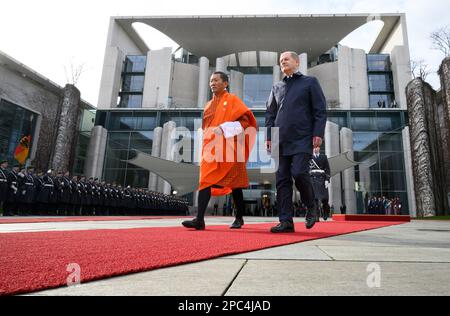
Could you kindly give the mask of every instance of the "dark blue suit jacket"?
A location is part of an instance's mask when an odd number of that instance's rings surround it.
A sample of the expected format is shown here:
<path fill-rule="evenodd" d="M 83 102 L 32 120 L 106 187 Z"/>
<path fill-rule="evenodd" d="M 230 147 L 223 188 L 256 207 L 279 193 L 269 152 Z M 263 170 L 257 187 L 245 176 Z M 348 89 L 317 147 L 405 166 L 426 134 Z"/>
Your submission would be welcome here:
<path fill-rule="evenodd" d="M 326 106 L 326 101 L 323 92 L 317 79 L 313 77 L 305 76 L 298 72 L 290 78 L 285 77 L 284 79 L 273 86 L 267 105 L 265 126 L 269 129 L 268 134 L 268 140 L 271 140 L 270 128 L 275 127 L 279 127 L 279 151 L 280 155 L 294 155 L 300 153 L 305 153 L 312 154 L 312 139 L 317 136 L 323 139 L 327 119 Z"/>

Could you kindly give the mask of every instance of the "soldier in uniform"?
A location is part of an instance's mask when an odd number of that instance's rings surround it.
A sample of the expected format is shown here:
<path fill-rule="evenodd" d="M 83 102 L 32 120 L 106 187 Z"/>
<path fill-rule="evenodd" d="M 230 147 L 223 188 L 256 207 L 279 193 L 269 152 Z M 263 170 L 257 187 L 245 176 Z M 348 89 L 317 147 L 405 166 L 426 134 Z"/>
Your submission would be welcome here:
<path fill-rule="evenodd" d="M 8 173 L 8 190 L 6 202 L 4 204 L 4 215 L 7 216 L 13 216 L 17 214 L 18 208 L 17 201 L 18 203 L 17 196 L 19 188 L 19 166 L 15 165 L 12 170 L 12 171 Z"/>
<path fill-rule="evenodd" d="M 311 180 L 313 185 L 313 189 L 316 203 L 322 203 L 323 211 L 323 218 L 325 221 L 328 219 L 330 210 L 328 189 L 330 181 L 330 168 L 327 156 L 320 153 L 320 148 L 316 147 L 313 152 L 313 156 L 310 164 Z M 317 216 L 321 216 L 318 213 Z"/>
<path fill-rule="evenodd" d="M 4 210 L 3 209 L 5 201 L 6 202 L 8 194 L 9 189 L 8 180 L 9 171 L 7 170 L 8 166 L 8 161 L 6 160 L 1 160 L 0 163 L 0 209 Z"/>
<path fill-rule="evenodd" d="M 20 215 L 33 215 L 33 207 L 35 200 L 35 191 L 36 189 L 35 180 L 32 175 L 32 167 L 27 169 L 22 169 L 19 174 L 19 178 L 23 179 L 19 185 L 18 198 L 18 210 Z"/>

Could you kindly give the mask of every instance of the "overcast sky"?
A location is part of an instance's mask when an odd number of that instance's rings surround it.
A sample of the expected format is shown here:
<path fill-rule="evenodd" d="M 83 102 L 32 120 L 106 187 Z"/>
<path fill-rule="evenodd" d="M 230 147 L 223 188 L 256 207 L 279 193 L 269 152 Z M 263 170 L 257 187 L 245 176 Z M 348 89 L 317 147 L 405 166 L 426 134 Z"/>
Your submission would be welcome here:
<path fill-rule="evenodd" d="M 40 0 L 5 1 L 0 5 L 0 50 L 62 86 L 67 82 L 64 68 L 71 64 L 85 64 L 85 69 L 77 85 L 81 92 L 82 98 L 96 106 L 110 16 L 177 15 L 197 15 L 212 14 L 216 15 L 271 14 L 378 13 L 393 13 L 402 12 L 406 13 L 411 55 L 411 59 L 424 59 L 432 71 L 436 72 L 443 57 L 442 53 L 431 49 L 430 33 L 439 28 L 450 24 L 450 1 L 444 0 L 323 0 L 284 0 L 230 0 L 222 2 L 201 0 L 197 1 L 187 1 L 111 0 L 107 1 L 83 0 L 74 1 Z M 348 38 L 345 44 L 367 49 L 366 41 L 359 41 L 361 37 L 373 37 L 373 30 L 373 26 Z M 166 39 L 159 40 L 156 32 L 147 31 L 146 36 L 151 50 L 171 43 Z M 433 74 L 428 80 L 435 88 L 439 87 L 437 75 Z"/>

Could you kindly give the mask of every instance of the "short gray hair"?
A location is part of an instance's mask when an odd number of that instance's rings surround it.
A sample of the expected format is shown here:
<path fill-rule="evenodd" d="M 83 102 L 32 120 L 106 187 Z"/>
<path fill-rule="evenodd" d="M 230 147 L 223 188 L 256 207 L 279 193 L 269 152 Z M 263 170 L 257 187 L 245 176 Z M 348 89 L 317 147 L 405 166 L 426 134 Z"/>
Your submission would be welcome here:
<path fill-rule="evenodd" d="M 296 52 L 292 51 L 285 51 L 287 52 L 283 52 L 282 54 L 286 54 L 287 53 L 291 54 L 291 57 L 298 62 L 300 61 L 299 55 Z"/>

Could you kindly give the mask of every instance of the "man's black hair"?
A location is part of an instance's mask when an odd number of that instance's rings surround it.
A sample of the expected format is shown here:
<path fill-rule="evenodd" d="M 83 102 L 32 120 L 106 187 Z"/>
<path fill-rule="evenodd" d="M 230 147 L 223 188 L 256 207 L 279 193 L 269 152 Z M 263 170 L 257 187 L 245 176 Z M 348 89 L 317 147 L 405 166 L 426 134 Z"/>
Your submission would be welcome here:
<path fill-rule="evenodd" d="M 214 75 L 220 75 L 220 76 L 222 80 L 223 81 L 228 83 L 229 82 L 229 78 L 228 75 L 223 72 L 219 71 L 217 71 L 212 74 Z"/>

